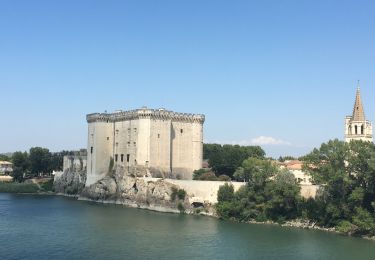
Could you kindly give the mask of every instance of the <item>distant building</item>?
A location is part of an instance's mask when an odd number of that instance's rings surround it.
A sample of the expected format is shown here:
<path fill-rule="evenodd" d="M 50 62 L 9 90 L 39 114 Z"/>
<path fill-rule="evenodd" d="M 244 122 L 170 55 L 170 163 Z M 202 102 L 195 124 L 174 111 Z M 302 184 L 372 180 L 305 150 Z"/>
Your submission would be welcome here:
<path fill-rule="evenodd" d="M 303 163 L 302 161 L 296 160 L 287 160 L 287 161 L 279 163 L 280 168 L 289 170 L 294 176 L 299 184 L 304 185 L 310 185 L 312 184 L 310 175 L 302 171 Z"/>
<path fill-rule="evenodd" d="M 88 129 L 87 168 L 87 176 L 86 187 L 103 178 L 108 173 L 113 161 L 113 166 L 134 167 L 144 167 L 153 177 L 159 177 L 185 179 L 192 179 L 193 171 L 201 168 L 203 159 L 203 124 L 205 120 L 204 115 L 181 113 L 170 111 L 163 109 L 150 109 L 145 107 L 130 111 L 117 111 L 113 113 L 97 113 L 87 115 Z"/>
<path fill-rule="evenodd" d="M 373 131 L 371 122 L 366 119 L 364 111 L 364 107 L 361 99 L 361 95 L 359 87 L 357 89 L 355 102 L 352 116 L 347 116 L 345 119 L 345 142 L 349 142 L 352 140 L 361 140 L 366 141 L 373 142 Z"/>
<path fill-rule="evenodd" d="M 0 161 L 0 175 L 10 175 L 13 171 L 13 164 L 11 162 L 5 161 Z"/>

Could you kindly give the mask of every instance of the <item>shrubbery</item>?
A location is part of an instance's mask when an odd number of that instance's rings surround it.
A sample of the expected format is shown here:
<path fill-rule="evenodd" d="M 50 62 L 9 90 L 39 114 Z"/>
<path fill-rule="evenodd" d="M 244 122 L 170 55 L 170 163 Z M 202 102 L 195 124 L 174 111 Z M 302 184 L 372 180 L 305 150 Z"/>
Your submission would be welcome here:
<path fill-rule="evenodd" d="M 36 184 L 26 183 L 4 183 L 0 182 L 0 193 L 37 193 L 39 190 L 38 186 Z"/>
<path fill-rule="evenodd" d="M 325 144 L 304 157 L 304 170 L 310 174 L 314 183 L 322 185 L 314 199 L 304 199 L 300 197 L 300 188 L 293 175 L 286 171 L 280 171 L 270 162 L 256 158 L 250 158 L 244 161 L 241 167 L 237 169 L 234 176 L 238 179 L 247 181 L 247 185 L 235 192 L 232 186 L 226 184 L 220 188 L 218 193 L 217 214 L 224 219 L 235 219 L 241 221 L 255 220 L 260 221 L 270 220 L 280 222 L 287 220 L 299 218 L 309 220 L 320 226 L 329 227 L 335 227 L 338 231 L 355 235 L 375 235 L 375 145 L 369 142 L 355 141 L 348 143 L 335 140 Z"/>

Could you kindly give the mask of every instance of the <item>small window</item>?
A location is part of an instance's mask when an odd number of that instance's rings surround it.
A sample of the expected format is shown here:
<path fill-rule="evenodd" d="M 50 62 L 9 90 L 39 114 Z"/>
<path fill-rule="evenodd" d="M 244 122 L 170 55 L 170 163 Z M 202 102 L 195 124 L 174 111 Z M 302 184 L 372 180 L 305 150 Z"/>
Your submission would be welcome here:
<path fill-rule="evenodd" d="M 119 161 L 118 160 L 118 154 L 115 154 L 115 162 Z"/>
<path fill-rule="evenodd" d="M 127 154 L 127 162 L 131 161 L 130 160 L 130 154 Z"/>
<path fill-rule="evenodd" d="M 93 147 L 91 147 L 91 155 L 93 152 Z"/>
<path fill-rule="evenodd" d="M 119 143 L 117 141 L 116 143 L 116 147 L 118 147 Z"/>
<path fill-rule="evenodd" d="M 134 142 L 134 146 L 136 146 L 136 142 Z"/>
<path fill-rule="evenodd" d="M 136 133 L 137 132 L 137 128 L 134 128 L 134 132 Z"/>
<path fill-rule="evenodd" d="M 158 134 L 158 138 L 160 138 L 160 134 Z"/>
<path fill-rule="evenodd" d="M 180 129 L 180 133 L 183 134 L 183 129 Z"/>
<path fill-rule="evenodd" d="M 109 137 L 107 137 L 107 141 L 109 141 Z"/>
<path fill-rule="evenodd" d="M 121 162 L 125 161 L 124 160 L 124 154 L 121 154 Z"/>

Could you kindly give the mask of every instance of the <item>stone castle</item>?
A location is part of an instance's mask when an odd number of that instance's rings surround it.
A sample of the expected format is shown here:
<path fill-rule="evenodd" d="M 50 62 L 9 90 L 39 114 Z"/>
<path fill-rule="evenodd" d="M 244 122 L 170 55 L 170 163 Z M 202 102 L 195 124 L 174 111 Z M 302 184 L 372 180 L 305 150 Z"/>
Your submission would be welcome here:
<path fill-rule="evenodd" d="M 352 140 L 361 140 L 366 141 L 373 142 L 373 134 L 372 125 L 370 121 L 366 120 L 364 111 L 364 107 L 361 98 L 360 88 L 358 87 L 357 89 L 354 107 L 352 116 L 346 116 L 345 121 L 345 142 L 349 142 Z"/>
<path fill-rule="evenodd" d="M 150 109 L 144 106 L 143 108 L 130 111 L 117 111 L 113 113 L 96 113 L 87 115 L 88 129 L 87 168 L 87 177 L 86 186 L 93 184 L 104 177 L 108 173 L 110 168 L 119 166 L 126 167 L 142 167 L 150 176 L 157 177 L 183 179 L 192 179 L 193 171 L 201 168 L 203 159 L 203 126 L 206 116 L 197 114 L 178 113 L 162 109 Z"/>

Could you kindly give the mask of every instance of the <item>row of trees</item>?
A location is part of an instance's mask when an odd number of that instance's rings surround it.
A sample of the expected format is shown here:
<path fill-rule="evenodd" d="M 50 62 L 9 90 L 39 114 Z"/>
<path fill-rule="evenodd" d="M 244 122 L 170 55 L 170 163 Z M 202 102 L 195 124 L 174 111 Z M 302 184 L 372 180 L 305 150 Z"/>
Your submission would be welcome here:
<path fill-rule="evenodd" d="M 247 181 L 247 185 L 234 193 L 233 186 L 227 185 L 221 187 L 218 194 L 217 213 L 224 219 L 232 218 L 242 221 L 254 220 L 259 221 L 271 220 L 276 221 L 284 221 L 299 218 L 309 220 L 321 226 L 328 227 L 334 227 L 342 232 L 358 235 L 375 235 L 375 144 L 367 142 L 354 141 L 350 143 L 334 140 L 324 144 L 318 149 L 303 157 L 304 163 L 304 170 L 312 176 L 313 182 L 322 186 L 315 199 L 303 199 L 300 195 L 300 187 L 291 173 L 279 169 L 269 161 L 257 158 L 246 159 L 233 175 Z"/>
<path fill-rule="evenodd" d="M 37 147 L 33 147 L 27 152 L 15 152 L 10 159 L 13 164 L 13 176 L 15 180 L 19 182 L 23 180 L 24 176 L 28 176 L 32 177 L 37 176 L 41 174 L 49 174 L 55 171 L 61 171 L 63 168 L 63 157 L 66 155 L 72 155 L 72 152 L 64 151 L 56 153 L 52 153 L 46 148 Z"/>
<path fill-rule="evenodd" d="M 258 146 L 247 146 L 231 145 L 209 144 L 204 144 L 204 153 L 203 155 L 204 159 L 207 159 L 211 168 L 214 172 L 216 176 L 226 175 L 233 179 L 233 175 L 238 167 L 241 166 L 244 160 L 250 157 L 257 158 L 264 158 L 265 154 L 264 150 Z"/>

